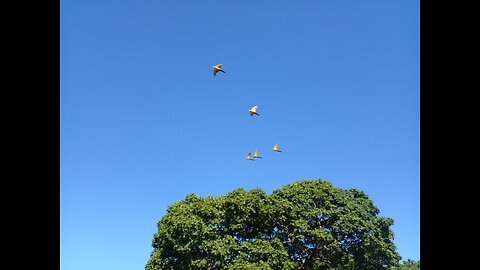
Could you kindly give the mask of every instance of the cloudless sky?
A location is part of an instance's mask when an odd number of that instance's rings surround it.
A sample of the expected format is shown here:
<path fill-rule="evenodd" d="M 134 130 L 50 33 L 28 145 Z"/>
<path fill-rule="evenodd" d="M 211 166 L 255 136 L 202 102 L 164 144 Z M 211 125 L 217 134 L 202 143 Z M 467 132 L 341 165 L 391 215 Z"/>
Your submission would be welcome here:
<path fill-rule="evenodd" d="M 60 0 L 60 15 L 60 170 L 61 198 L 60 265 L 62 270 L 143 269 L 150 256 L 153 235 L 168 206 L 190 194 L 219 196 L 238 188 L 249 190 L 259 187 L 269 193 L 298 180 L 323 179 L 342 189 L 357 188 L 366 192 L 380 210 L 380 216 L 394 218 L 395 243 L 403 259 L 420 259 L 419 124 L 419 0 L 303 0 L 299 1 L 125 0 Z M 258 149 L 263 158 L 253 162 L 245 160 L 247 153 Z M 226 72 L 213 76 L 213 66 L 220 63 Z M 257 104 L 259 116 L 250 117 L 248 110 Z M 282 154 L 271 151 L 274 143 L 279 143 Z"/>

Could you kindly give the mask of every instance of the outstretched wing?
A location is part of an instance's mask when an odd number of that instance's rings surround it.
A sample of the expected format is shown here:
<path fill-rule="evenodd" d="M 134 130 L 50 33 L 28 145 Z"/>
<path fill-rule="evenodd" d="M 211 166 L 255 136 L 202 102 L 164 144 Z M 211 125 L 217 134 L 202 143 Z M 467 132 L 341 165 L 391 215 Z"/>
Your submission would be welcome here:
<path fill-rule="evenodd" d="M 257 158 L 258 156 L 258 150 L 256 150 L 254 154 L 254 158 Z"/>
<path fill-rule="evenodd" d="M 277 151 L 278 149 L 278 144 L 275 144 L 273 148 L 274 151 Z"/>

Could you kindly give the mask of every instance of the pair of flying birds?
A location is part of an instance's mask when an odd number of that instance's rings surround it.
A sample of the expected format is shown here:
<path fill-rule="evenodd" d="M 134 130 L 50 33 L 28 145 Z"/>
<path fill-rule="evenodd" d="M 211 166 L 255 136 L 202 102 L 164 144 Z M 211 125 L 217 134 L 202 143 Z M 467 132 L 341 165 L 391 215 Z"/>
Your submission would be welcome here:
<path fill-rule="evenodd" d="M 222 68 L 222 64 L 218 64 L 218 65 L 213 66 L 213 74 L 215 77 L 217 73 L 220 72 L 226 73 L 225 71 L 220 68 Z M 258 106 L 256 106 L 252 107 L 249 111 L 249 112 L 251 116 L 256 115 L 260 116 L 259 115 L 256 111 L 257 111 Z"/>
<path fill-rule="evenodd" d="M 259 156 L 258 148 L 254 153 L 253 158 L 261 158 L 263 158 Z M 273 151 L 278 152 L 282 152 L 282 151 L 278 149 L 278 144 L 275 144 L 273 148 Z M 255 159 L 252 159 L 251 152 L 249 152 L 246 159 L 249 160 L 255 161 L 253 160 Z"/>

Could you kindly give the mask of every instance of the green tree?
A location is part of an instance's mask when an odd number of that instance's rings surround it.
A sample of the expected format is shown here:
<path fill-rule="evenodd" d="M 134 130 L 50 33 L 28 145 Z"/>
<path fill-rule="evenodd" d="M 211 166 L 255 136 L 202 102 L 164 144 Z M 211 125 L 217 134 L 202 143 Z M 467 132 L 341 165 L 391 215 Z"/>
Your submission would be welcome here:
<path fill-rule="evenodd" d="M 407 260 L 402 262 L 399 266 L 395 267 L 392 267 L 388 270 L 420 270 L 420 260 L 416 261 L 409 259 Z"/>
<path fill-rule="evenodd" d="M 331 270 L 335 269 L 364 270 L 386 269 L 398 266 L 400 257 L 393 242 L 393 233 L 389 227 L 394 224 L 392 219 L 378 216 L 379 211 L 365 193 L 356 189 L 345 190 L 333 187 L 332 183 L 322 180 L 303 180 L 285 186 L 269 195 L 259 188 L 249 191 L 238 189 L 218 197 L 200 197 L 190 193 L 185 199 L 170 206 L 166 214 L 158 223 L 158 232 L 154 234 L 152 242 L 153 250 L 145 268 L 149 270 L 170 269 L 275 269 Z"/>

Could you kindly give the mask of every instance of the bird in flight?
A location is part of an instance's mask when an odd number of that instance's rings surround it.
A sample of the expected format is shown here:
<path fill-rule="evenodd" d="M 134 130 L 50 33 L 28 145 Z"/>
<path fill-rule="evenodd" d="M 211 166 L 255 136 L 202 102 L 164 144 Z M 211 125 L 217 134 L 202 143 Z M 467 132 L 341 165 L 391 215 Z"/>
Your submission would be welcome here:
<path fill-rule="evenodd" d="M 251 157 L 251 153 L 249 152 L 246 158 L 248 160 L 254 161 Z"/>
<path fill-rule="evenodd" d="M 254 152 L 253 158 L 263 158 L 259 156 L 258 149 Z"/>
<path fill-rule="evenodd" d="M 279 152 L 283 152 L 280 150 L 278 150 L 278 144 L 275 144 L 273 148 L 273 151 Z"/>
<path fill-rule="evenodd" d="M 225 71 L 220 68 L 222 68 L 222 64 L 218 64 L 218 65 L 212 67 L 214 68 L 213 75 L 216 76 L 216 73 L 221 72 L 226 73 Z"/>
<path fill-rule="evenodd" d="M 256 115 L 260 116 L 259 115 L 256 111 L 257 111 L 258 106 L 256 106 L 252 107 L 249 111 L 249 112 L 251 116 Z"/>

